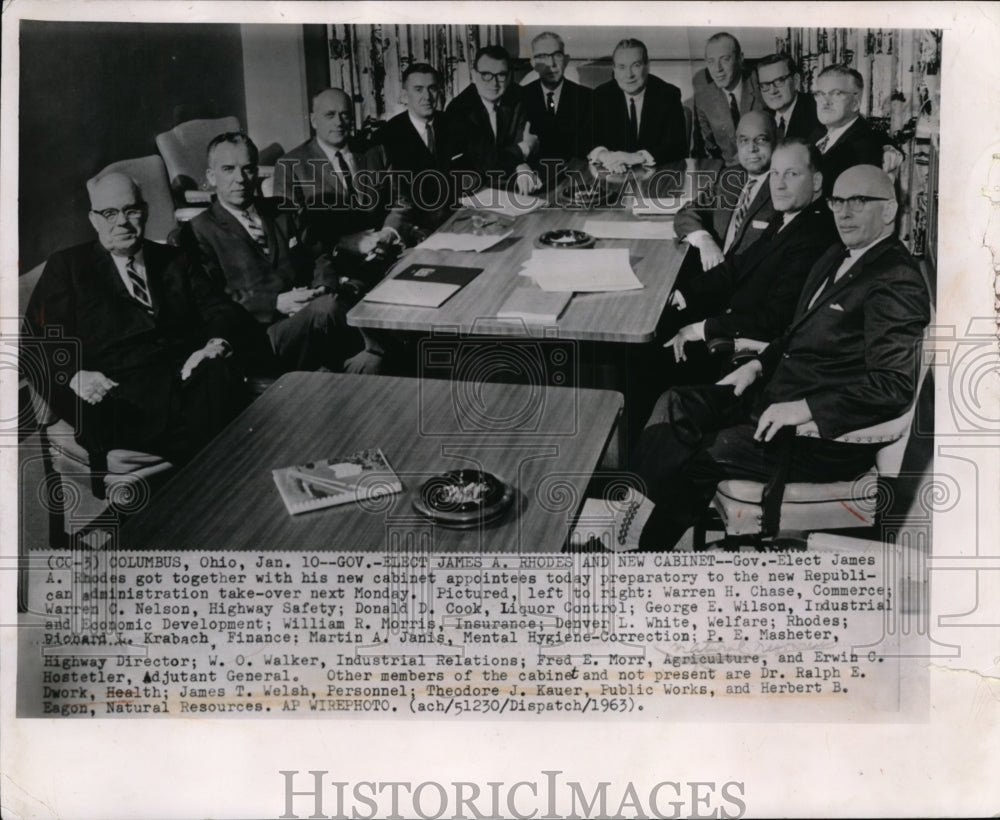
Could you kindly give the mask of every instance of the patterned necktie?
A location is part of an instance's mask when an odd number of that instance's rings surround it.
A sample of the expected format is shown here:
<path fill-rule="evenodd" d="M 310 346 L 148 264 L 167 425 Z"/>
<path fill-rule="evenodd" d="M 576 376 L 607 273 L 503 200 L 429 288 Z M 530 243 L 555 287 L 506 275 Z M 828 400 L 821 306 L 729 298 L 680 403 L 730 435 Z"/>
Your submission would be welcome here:
<path fill-rule="evenodd" d="M 152 303 L 146 279 L 143 273 L 138 270 L 136 266 L 136 260 L 134 256 L 130 256 L 127 261 L 125 271 L 130 283 L 130 287 L 132 295 L 148 312 L 152 313 Z"/>
<path fill-rule="evenodd" d="M 549 114 L 554 117 L 556 114 L 556 107 L 554 97 L 554 92 L 549 91 L 546 96 L 547 104 L 547 109 Z"/>
<path fill-rule="evenodd" d="M 821 154 L 825 152 L 829 144 L 830 139 L 829 134 L 825 134 L 816 144 L 816 147 Z"/>
<path fill-rule="evenodd" d="M 631 152 L 635 151 L 638 143 L 638 122 L 636 106 L 634 97 L 630 97 L 629 106 L 629 118 L 626 151 Z"/>
<path fill-rule="evenodd" d="M 343 178 L 348 197 L 349 203 L 353 204 L 355 197 L 355 190 L 351 172 L 346 160 L 341 151 L 337 151 L 335 157 L 337 160 L 339 170 Z"/>
<path fill-rule="evenodd" d="M 738 126 L 740 118 L 740 111 L 739 106 L 733 93 L 731 92 L 728 94 L 729 100 L 731 116 L 733 121 L 734 127 Z"/>
<path fill-rule="evenodd" d="M 784 139 L 785 133 L 785 120 L 783 115 L 779 115 L 778 119 L 777 130 L 778 137 L 779 141 Z"/>
<path fill-rule="evenodd" d="M 755 183 L 755 179 L 749 178 L 742 191 L 732 218 L 730 225 L 730 229 L 727 233 L 727 239 L 723 251 L 728 252 L 738 235 L 749 209 L 751 198 L 751 192 Z"/>
<path fill-rule="evenodd" d="M 429 119 L 426 123 L 426 143 L 428 150 L 432 155 L 436 155 L 436 141 L 432 122 Z"/>
<path fill-rule="evenodd" d="M 267 248 L 267 239 L 266 234 L 259 220 L 254 217 L 249 210 L 244 210 L 242 214 L 246 228 L 251 237 L 257 245 L 263 248 Z"/>

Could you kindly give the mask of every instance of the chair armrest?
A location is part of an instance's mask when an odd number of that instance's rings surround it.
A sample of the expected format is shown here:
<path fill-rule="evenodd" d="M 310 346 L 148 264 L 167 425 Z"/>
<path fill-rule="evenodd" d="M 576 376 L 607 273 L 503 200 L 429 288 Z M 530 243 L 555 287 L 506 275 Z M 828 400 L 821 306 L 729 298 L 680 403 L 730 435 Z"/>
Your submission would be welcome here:
<path fill-rule="evenodd" d="M 842 443 L 889 443 L 899 440 L 909 431 L 913 415 L 913 409 L 901 416 L 878 424 L 845 433 L 833 440 Z M 796 435 L 804 437 L 819 437 L 818 428 L 813 420 L 796 428 Z"/>
<path fill-rule="evenodd" d="M 207 209 L 203 205 L 201 207 L 193 207 L 179 208 L 174 211 L 175 220 L 179 223 L 184 223 L 189 221 Z"/>
<path fill-rule="evenodd" d="M 274 176 L 275 169 L 275 165 L 259 165 L 258 168 L 258 176 L 262 179 L 266 179 Z"/>
<path fill-rule="evenodd" d="M 213 193 L 209 191 L 195 190 L 184 190 L 184 197 L 186 203 L 193 204 L 211 204 Z"/>

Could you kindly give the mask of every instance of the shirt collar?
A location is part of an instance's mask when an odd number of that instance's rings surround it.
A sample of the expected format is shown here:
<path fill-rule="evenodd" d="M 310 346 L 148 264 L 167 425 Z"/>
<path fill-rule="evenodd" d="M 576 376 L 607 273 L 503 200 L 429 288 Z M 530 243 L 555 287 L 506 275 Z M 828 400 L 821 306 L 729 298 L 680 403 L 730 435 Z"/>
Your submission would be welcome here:
<path fill-rule="evenodd" d="M 848 129 L 856 122 L 859 117 L 857 114 L 847 123 L 834 129 L 828 129 L 826 135 L 828 138 L 827 149 L 839 139 L 847 129 Z"/>
<path fill-rule="evenodd" d="M 796 92 L 796 93 L 786 111 L 773 111 L 776 121 L 779 116 L 784 118 L 786 129 L 791 118 L 799 95 L 802 92 Z"/>
<path fill-rule="evenodd" d="M 726 97 L 727 101 L 730 94 L 734 95 L 738 106 L 742 96 L 743 81 L 742 76 L 731 90 L 720 89 Z"/>
<path fill-rule="evenodd" d="M 239 209 L 232 205 L 219 199 L 217 200 L 221 206 L 235 216 L 241 222 L 245 221 L 244 214 L 248 214 L 252 217 L 256 216 L 257 212 L 255 206 L 252 201 L 246 208 Z"/>
<path fill-rule="evenodd" d="M 340 172 L 340 168 L 336 164 L 336 155 L 339 151 L 348 163 L 350 167 L 353 163 L 353 155 L 346 143 L 342 148 L 337 148 L 328 145 L 317 137 L 317 143 L 330 162 L 334 164 L 336 172 Z"/>
<path fill-rule="evenodd" d="M 864 247 L 853 249 L 848 249 L 849 257 L 852 263 L 877 244 L 888 238 L 891 234 L 881 236 Z"/>
<path fill-rule="evenodd" d="M 408 116 L 416 131 L 422 136 L 426 133 L 426 129 L 427 123 L 433 123 L 433 115 L 427 120 L 422 120 L 418 118 L 411 112 L 407 110 Z"/>

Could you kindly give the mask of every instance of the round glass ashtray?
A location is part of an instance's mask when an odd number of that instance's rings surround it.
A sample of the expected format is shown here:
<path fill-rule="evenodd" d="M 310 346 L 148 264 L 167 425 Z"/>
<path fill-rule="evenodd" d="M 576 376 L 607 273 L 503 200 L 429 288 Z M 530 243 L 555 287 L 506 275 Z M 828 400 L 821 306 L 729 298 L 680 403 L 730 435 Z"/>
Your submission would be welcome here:
<path fill-rule="evenodd" d="M 542 247 L 561 249 L 584 249 L 592 247 L 595 243 L 595 238 L 586 232 L 570 229 L 561 229 L 545 232 L 539 236 L 538 243 Z"/>
<path fill-rule="evenodd" d="M 510 507 L 514 497 L 514 490 L 507 482 L 493 474 L 471 469 L 460 469 L 446 472 L 428 479 L 420 488 L 412 503 L 415 510 L 443 526 L 457 528 L 470 528 L 494 521 L 504 514 Z"/>

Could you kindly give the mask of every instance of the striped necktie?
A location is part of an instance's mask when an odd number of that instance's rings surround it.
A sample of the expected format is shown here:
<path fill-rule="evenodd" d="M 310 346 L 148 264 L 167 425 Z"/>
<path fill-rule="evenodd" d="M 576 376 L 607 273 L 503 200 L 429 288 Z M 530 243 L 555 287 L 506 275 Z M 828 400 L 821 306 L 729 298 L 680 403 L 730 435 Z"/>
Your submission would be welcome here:
<path fill-rule="evenodd" d="M 256 244 L 262 248 L 267 248 L 267 239 L 266 234 L 259 219 L 252 215 L 249 210 L 243 210 L 242 215 L 248 232 Z"/>
<path fill-rule="evenodd" d="M 730 228 L 727 232 L 727 238 L 723 252 L 728 252 L 737 237 L 748 212 L 751 200 L 751 195 L 755 182 L 754 178 L 749 178 L 746 183 L 742 191 L 735 210 L 730 224 Z"/>
<path fill-rule="evenodd" d="M 353 205 L 355 198 L 355 190 L 352 176 L 350 168 L 346 160 L 341 151 L 337 151 L 334 156 L 337 159 L 338 169 L 343 178 L 348 198 L 348 202 Z"/>
<path fill-rule="evenodd" d="M 151 298 L 145 276 L 136 266 L 136 257 L 130 256 L 127 261 L 125 269 L 130 285 L 131 294 L 148 312 L 152 313 L 153 309 Z"/>
<path fill-rule="evenodd" d="M 816 146 L 817 149 L 821 154 L 825 152 L 829 144 L 830 138 L 828 133 L 821 138 L 821 139 L 817 141 Z"/>

